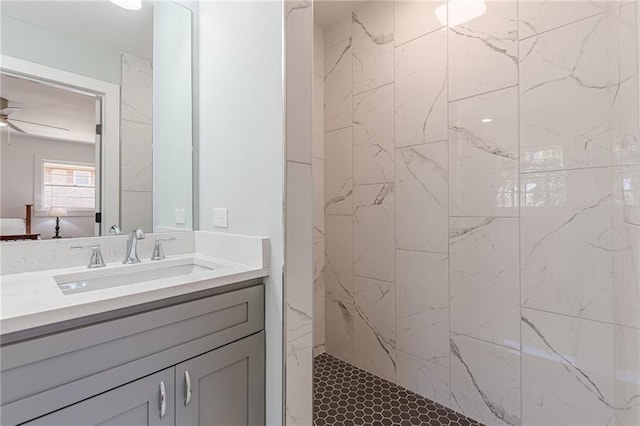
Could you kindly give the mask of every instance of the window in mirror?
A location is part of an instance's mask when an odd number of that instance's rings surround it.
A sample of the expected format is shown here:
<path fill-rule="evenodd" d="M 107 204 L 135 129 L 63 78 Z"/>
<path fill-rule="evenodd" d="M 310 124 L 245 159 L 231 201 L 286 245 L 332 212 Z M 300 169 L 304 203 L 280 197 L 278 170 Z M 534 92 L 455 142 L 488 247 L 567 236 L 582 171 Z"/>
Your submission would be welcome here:
<path fill-rule="evenodd" d="M 65 163 L 43 162 L 42 202 L 42 208 L 47 210 L 53 206 L 64 207 L 68 210 L 75 211 L 94 211 L 95 205 L 95 166 L 83 164 Z"/>

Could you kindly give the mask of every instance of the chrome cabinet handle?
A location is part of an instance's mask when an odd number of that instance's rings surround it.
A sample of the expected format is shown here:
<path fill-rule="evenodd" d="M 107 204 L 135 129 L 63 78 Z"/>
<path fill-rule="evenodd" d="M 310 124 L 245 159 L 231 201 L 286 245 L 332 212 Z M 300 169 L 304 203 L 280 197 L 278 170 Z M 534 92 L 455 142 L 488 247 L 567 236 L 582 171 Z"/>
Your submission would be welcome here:
<path fill-rule="evenodd" d="M 189 370 L 185 370 L 185 383 L 186 387 L 185 392 L 185 406 L 187 406 L 190 402 L 192 396 L 190 375 L 188 371 Z"/>
<path fill-rule="evenodd" d="M 160 418 L 162 419 L 166 414 L 166 390 L 165 385 L 163 381 L 161 381 L 160 384 Z"/>

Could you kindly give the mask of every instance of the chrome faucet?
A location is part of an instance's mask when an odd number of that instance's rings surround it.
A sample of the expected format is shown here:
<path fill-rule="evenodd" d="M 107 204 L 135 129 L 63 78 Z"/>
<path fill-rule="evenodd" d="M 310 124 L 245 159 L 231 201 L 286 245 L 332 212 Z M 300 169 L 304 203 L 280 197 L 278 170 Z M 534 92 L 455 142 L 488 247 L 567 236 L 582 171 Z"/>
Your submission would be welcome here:
<path fill-rule="evenodd" d="M 136 228 L 130 233 L 129 238 L 127 243 L 127 247 L 123 264 L 130 264 L 141 263 L 137 253 L 137 243 L 139 239 L 145 239 L 145 234 L 140 228 Z"/>

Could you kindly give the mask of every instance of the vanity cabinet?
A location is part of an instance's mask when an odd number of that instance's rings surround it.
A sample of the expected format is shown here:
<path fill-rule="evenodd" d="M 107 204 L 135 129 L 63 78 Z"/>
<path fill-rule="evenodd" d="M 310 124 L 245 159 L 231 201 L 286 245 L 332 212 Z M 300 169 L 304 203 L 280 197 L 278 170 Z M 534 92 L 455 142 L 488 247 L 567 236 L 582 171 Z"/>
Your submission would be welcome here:
<path fill-rule="evenodd" d="M 259 333 L 133 382 L 26 423 L 30 426 L 50 426 L 54 425 L 81 426 L 144 426 L 201 425 L 212 426 L 257 425 L 264 424 L 264 381 L 264 334 Z"/>
<path fill-rule="evenodd" d="M 0 349 L 2 376 L 0 383 L 0 425 L 28 424 L 33 425 L 212 425 L 264 425 L 264 371 L 265 353 L 264 316 L 264 291 L 262 283 L 253 282 L 242 288 L 215 295 L 206 292 L 189 296 L 189 300 L 163 301 L 163 306 L 136 307 L 142 311 L 128 312 L 123 317 L 6 345 Z"/>

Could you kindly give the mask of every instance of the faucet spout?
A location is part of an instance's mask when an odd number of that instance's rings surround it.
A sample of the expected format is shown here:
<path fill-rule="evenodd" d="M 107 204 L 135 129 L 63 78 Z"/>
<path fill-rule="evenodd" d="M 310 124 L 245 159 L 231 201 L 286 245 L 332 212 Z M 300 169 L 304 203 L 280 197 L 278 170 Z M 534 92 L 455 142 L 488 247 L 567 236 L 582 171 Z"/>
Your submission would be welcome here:
<path fill-rule="evenodd" d="M 127 247 L 123 264 L 130 264 L 141 263 L 137 253 L 137 244 L 139 239 L 144 239 L 145 235 L 143 231 L 139 228 L 135 228 L 130 234 L 127 243 Z"/>

